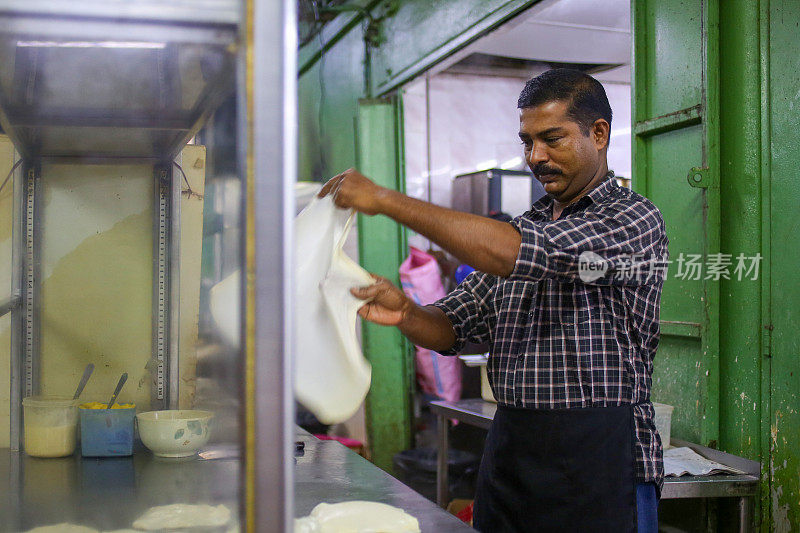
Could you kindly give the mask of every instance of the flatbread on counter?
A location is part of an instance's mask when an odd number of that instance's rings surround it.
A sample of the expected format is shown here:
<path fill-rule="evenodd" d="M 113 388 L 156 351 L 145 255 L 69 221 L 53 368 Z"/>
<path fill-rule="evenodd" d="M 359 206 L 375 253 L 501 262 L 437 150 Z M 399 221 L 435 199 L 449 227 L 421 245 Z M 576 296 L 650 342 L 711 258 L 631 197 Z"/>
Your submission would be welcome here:
<path fill-rule="evenodd" d="M 158 506 L 150 508 L 133 523 L 133 528 L 138 530 L 153 531 L 197 527 L 223 527 L 231 521 L 231 511 L 224 505 L 213 506 L 208 505 L 172 504 L 170 505 Z"/>
<path fill-rule="evenodd" d="M 420 533 L 418 520 L 401 509 L 384 503 L 365 501 L 350 501 L 333 504 L 321 503 L 314 508 L 309 516 L 295 520 L 294 533 Z"/>
<path fill-rule="evenodd" d="M 99 533 L 98 530 L 89 527 L 76 524 L 66 523 L 57 524 L 37 527 L 30 530 L 26 533 Z"/>

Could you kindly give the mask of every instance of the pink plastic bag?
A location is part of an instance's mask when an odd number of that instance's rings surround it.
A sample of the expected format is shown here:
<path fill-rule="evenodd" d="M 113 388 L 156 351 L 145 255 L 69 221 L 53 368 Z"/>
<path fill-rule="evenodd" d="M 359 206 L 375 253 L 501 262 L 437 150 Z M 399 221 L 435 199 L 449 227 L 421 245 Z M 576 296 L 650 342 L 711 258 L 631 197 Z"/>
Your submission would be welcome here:
<path fill-rule="evenodd" d="M 416 347 L 416 374 L 418 383 L 424 392 L 435 395 L 444 400 L 453 401 L 460 399 L 462 387 L 461 369 L 460 362 L 457 357 L 444 356 L 427 349 Z M 433 256 L 414 247 L 410 247 L 410 255 L 401 265 L 399 270 L 402 287 L 407 296 L 420 305 L 430 304 L 445 296 L 439 265 Z"/>

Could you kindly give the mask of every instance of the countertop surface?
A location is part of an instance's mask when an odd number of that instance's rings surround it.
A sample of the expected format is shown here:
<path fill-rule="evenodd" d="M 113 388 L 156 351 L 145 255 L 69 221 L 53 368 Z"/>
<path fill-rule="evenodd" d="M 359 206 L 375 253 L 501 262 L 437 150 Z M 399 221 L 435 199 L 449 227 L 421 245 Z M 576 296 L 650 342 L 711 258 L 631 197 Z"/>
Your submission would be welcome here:
<path fill-rule="evenodd" d="M 39 459 L 6 449 L 0 449 L 0 481 L 4 486 L 0 493 L 0 531 L 25 531 L 34 527 L 68 522 L 107 531 L 127 528 L 150 507 L 175 503 L 225 505 L 237 514 L 240 461 L 229 453 L 222 453 L 219 459 L 203 460 L 196 456 L 188 459 L 161 459 L 138 447 L 132 458 L 83 458 L 78 455 L 56 459 Z M 295 483 L 295 516 L 306 516 L 318 503 L 366 500 L 387 503 L 403 509 L 418 519 L 423 533 L 473 531 L 468 526 L 361 457 L 334 441 L 321 441 L 304 432 L 299 432 L 297 438 L 305 443 L 304 453 L 296 458 Z"/>
<path fill-rule="evenodd" d="M 401 508 L 418 519 L 422 533 L 468 532 L 474 530 L 430 501 L 360 456 L 333 441 L 319 441 L 313 437 L 298 437 L 306 443 L 305 452 L 302 457 L 298 457 L 295 484 L 295 506 L 296 516 L 305 516 L 320 502 L 334 503 L 355 500 L 365 500 L 385 503 Z"/>

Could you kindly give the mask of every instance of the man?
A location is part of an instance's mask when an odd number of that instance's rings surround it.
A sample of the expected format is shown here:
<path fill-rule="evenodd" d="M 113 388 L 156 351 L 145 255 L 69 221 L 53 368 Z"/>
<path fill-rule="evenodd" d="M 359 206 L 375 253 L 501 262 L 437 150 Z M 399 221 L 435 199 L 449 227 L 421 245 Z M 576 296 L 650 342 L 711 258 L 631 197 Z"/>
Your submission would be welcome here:
<path fill-rule="evenodd" d="M 606 161 L 612 113 L 602 85 L 590 76 L 574 70 L 556 68 L 528 81 L 519 98 L 520 134 L 527 163 L 547 193 L 530 211 L 508 223 L 446 209 L 379 187 L 353 169 L 331 179 L 319 194 L 334 194 L 335 203 L 371 215 L 384 214 L 437 243 L 461 261 L 477 268 L 453 292 L 431 306 L 417 306 L 384 278 L 369 287 L 352 290 L 358 298 L 373 299 L 360 310 L 361 317 L 379 324 L 397 326 L 413 343 L 446 354 L 455 354 L 467 340 L 491 343 L 488 374 L 499 407 L 487 438 L 478 478 L 474 515 L 475 528 L 488 533 L 530 531 L 657 531 L 657 494 L 663 479 L 662 450 L 650 397 L 652 365 L 659 337 L 659 306 L 667 248 L 663 219 L 653 203 L 616 183 Z"/>

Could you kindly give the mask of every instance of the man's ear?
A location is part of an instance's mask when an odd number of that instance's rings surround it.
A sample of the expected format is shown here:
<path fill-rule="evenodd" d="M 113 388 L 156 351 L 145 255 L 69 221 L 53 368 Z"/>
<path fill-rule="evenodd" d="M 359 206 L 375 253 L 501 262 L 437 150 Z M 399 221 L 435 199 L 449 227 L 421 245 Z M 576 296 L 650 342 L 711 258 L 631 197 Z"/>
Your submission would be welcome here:
<path fill-rule="evenodd" d="M 598 151 L 608 147 L 610 136 L 610 125 L 606 120 L 601 118 L 595 121 L 590 129 L 590 134 L 595 144 Z"/>

